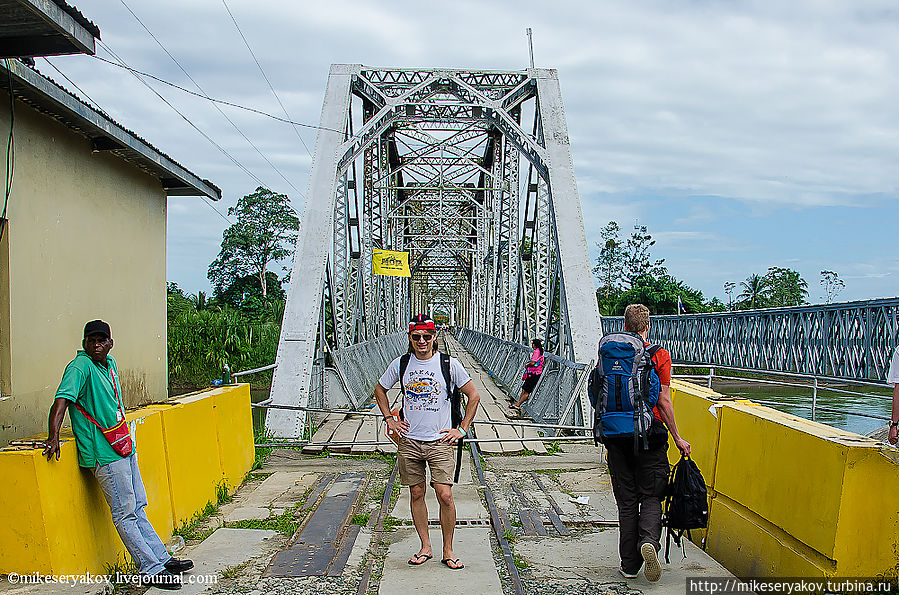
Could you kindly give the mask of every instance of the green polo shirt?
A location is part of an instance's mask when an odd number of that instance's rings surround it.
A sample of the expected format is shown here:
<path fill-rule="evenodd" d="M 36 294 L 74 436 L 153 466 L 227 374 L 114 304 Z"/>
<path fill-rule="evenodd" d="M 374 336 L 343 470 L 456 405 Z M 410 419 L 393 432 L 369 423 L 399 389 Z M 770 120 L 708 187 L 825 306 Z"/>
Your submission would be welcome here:
<path fill-rule="evenodd" d="M 67 365 L 55 397 L 66 399 L 81 406 L 105 429 L 117 424 L 119 404 L 115 394 L 122 395 L 115 359 L 111 356 L 107 356 L 108 368 L 96 363 L 82 350 L 78 350 L 75 358 Z M 123 458 L 114 452 L 100 429 L 83 415 L 77 408 L 70 404 L 68 410 L 76 442 L 80 466 L 90 468 L 114 462 Z"/>

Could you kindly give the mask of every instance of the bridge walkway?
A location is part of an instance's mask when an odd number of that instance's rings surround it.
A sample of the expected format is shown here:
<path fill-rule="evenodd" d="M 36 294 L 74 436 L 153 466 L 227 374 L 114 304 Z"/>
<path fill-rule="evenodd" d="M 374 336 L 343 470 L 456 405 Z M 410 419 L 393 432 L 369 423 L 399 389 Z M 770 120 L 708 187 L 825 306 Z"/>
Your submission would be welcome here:
<path fill-rule="evenodd" d="M 508 408 L 508 402 L 505 395 L 479 363 L 451 336 L 447 334 L 442 339 L 452 355 L 458 358 L 469 373 L 481 397 L 480 406 L 475 418 L 475 430 L 478 440 L 498 438 L 498 442 L 479 442 L 479 448 L 486 454 L 516 454 L 526 452 L 545 453 L 546 449 L 533 428 L 491 424 L 491 422 L 527 421 L 520 418 Z M 396 445 L 385 436 L 383 420 L 376 416 L 367 414 L 377 410 L 355 413 L 332 413 L 327 415 L 313 435 L 311 443 L 304 447 L 303 454 L 320 454 L 326 447 L 330 452 L 350 454 L 364 454 L 376 452 L 391 454 L 396 454 Z M 394 388 L 387 392 L 393 407 L 399 407 L 399 388 Z M 515 441 L 515 438 L 530 438 L 525 442 Z"/>

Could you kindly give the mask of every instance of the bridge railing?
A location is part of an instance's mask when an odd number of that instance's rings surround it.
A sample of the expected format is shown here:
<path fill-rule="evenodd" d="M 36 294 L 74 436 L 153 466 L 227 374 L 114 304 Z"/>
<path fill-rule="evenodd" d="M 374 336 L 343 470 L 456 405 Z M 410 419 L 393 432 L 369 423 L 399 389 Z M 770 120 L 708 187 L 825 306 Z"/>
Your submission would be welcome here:
<path fill-rule="evenodd" d="M 353 405 L 357 407 L 373 395 L 375 385 L 391 361 L 407 350 L 408 338 L 404 331 L 381 336 L 374 339 L 335 350 L 331 352 L 333 362 Z M 323 407 L 327 404 L 324 397 L 324 386 L 310 394 L 316 398 L 310 400 L 309 407 Z"/>
<path fill-rule="evenodd" d="M 675 363 L 806 374 L 821 377 L 863 380 L 885 380 L 893 348 L 899 343 L 899 298 L 824 305 L 766 309 L 703 314 L 652 316 L 649 338 L 669 350 Z M 603 316 L 602 321 L 603 333 L 622 330 L 623 318 Z"/>
<path fill-rule="evenodd" d="M 583 388 L 589 365 L 571 361 L 552 354 L 546 354 L 543 372 L 533 392 L 523 406 L 524 412 L 539 423 L 584 426 L 584 420 L 580 408 L 575 406 L 578 394 Z M 491 375 L 494 381 L 509 398 L 518 398 L 525 366 L 530 359 L 532 350 L 524 345 L 504 340 L 466 328 L 457 328 L 454 333 L 457 339 Z"/>

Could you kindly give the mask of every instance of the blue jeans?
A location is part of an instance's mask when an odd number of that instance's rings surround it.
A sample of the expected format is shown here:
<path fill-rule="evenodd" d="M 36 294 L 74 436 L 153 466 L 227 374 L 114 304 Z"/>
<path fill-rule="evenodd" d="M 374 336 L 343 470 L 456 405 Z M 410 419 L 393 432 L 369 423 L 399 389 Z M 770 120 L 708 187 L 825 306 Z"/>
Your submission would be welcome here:
<path fill-rule="evenodd" d="M 148 520 L 144 509 L 147 504 L 147 498 L 138 465 L 136 452 L 127 457 L 105 465 L 95 467 L 93 471 L 108 503 L 114 525 L 124 545 L 138 566 L 141 573 L 152 576 L 163 570 L 165 564 L 171 557 L 152 526 Z"/>

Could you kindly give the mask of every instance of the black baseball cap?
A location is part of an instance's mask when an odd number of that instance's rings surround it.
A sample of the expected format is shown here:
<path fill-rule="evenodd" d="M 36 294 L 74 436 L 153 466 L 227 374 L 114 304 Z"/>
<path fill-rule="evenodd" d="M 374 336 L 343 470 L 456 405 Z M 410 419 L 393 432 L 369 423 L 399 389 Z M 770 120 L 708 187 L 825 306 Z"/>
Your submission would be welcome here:
<path fill-rule="evenodd" d="M 85 339 L 91 335 L 96 334 L 103 334 L 107 337 L 111 338 L 111 330 L 109 325 L 105 322 L 101 320 L 94 320 L 87 323 L 84 328 L 83 336 Z"/>

